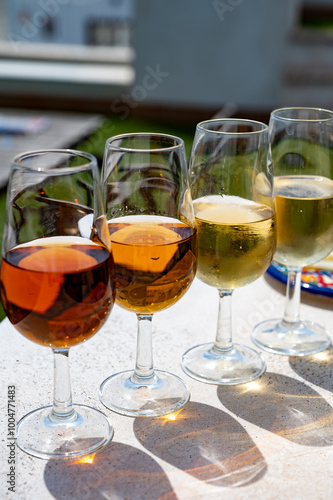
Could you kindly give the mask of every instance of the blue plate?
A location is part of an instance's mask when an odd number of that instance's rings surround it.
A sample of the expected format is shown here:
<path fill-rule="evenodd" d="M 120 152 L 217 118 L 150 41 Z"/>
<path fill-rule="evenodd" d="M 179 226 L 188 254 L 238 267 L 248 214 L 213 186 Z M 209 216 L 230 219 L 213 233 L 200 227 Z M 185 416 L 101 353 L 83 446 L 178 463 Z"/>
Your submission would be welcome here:
<path fill-rule="evenodd" d="M 302 274 L 301 289 L 308 292 L 333 297 L 333 259 L 332 254 L 328 258 L 312 266 L 307 267 L 302 270 Z M 272 277 L 285 284 L 287 283 L 287 268 L 284 266 L 274 261 L 273 262 L 266 272 Z"/>

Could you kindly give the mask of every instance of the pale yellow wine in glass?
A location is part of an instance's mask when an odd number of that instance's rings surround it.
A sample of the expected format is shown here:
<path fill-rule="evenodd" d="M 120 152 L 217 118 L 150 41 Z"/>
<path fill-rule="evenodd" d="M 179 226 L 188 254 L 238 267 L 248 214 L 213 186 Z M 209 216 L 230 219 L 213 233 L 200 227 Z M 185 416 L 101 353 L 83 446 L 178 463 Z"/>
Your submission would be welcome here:
<path fill-rule="evenodd" d="M 268 268 L 272 260 L 276 244 L 275 219 L 275 210 L 273 198 L 273 177 L 268 160 L 268 126 L 256 121 L 229 119 L 204 121 L 197 126 L 191 157 L 190 178 L 198 241 L 198 264 L 197 277 L 205 283 L 217 289 L 219 294 L 219 307 L 215 342 L 192 347 L 183 355 L 182 368 L 191 378 L 214 384 L 237 384 L 253 380 L 261 375 L 265 370 L 265 364 L 260 355 L 252 348 L 232 343 L 231 306 L 231 299 L 233 291 L 258 279 Z"/>
<path fill-rule="evenodd" d="M 288 269 L 287 292 L 285 310 L 283 318 L 264 321 L 255 328 L 252 335 L 253 342 L 263 349 L 274 353 L 297 356 L 315 354 L 327 348 L 331 342 L 327 331 L 322 326 L 310 321 L 301 320 L 300 315 L 301 268 L 315 263 L 326 257 L 333 250 L 333 182 L 332 178 L 333 168 L 333 111 L 311 108 L 286 108 L 273 111 L 270 120 L 270 136 L 276 200 L 277 236 L 277 249 L 274 259 Z"/>

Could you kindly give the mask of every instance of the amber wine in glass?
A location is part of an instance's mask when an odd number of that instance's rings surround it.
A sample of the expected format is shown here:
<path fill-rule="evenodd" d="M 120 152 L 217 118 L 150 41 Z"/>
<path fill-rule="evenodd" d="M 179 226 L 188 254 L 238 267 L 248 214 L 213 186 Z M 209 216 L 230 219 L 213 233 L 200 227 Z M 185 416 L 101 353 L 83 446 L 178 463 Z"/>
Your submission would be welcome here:
<path fill-rule="evenodd" d="M 189 399 L 190 393 L 182 380 L 174 375 L 160 370 L 154 370 L 152 351 L 152 318 L 154 313 L 170 307 L 184 295 L 194 279 L 197 265 L 197 247 L 193 208 L 189 189 L 187 168 L 183 140 L 164 134 L 141 133 L 118 136 L 109 139 L 106 144 L 102 176 L 104 187 L 110 239 L 115 266 L 116 286 L 116 302 L 123 308 L 136 314 L 138 321 L 137 352 L 135 369 L 113 375 L 103 382 L 100 389 L 100 398 L 105 406 L 121 414 L 132 416 L 156 416 L 171 413 L 182 408 Z"/>
<path fill-rule="evenodd" d="M 16 443 L 21 449 L 34 456 L 47 459 L 71 459 L 94 453 L 111 439 L 113 430 L 107 418 L 99 410 L 83 405 L 73 405 L 69 374 L 68 356 L 70 347 L 75 346 L 91 338 L 105 322 L 113 306 L 115 293 L 112 258 L 108 239 L 103 237 L 107 229 L 99 182 L 96 158 L 88 154 L 69 150 L 44 150 L 19 154 L 12 162 L 7 194 L 6 216 L 3 239 L 1 275 L 1 299 L 8 318 L 18 331 L 29 340 L 52 349 L 54 354 L 54 405 L 35 410 L 21 419 L 17 428 Z"/>

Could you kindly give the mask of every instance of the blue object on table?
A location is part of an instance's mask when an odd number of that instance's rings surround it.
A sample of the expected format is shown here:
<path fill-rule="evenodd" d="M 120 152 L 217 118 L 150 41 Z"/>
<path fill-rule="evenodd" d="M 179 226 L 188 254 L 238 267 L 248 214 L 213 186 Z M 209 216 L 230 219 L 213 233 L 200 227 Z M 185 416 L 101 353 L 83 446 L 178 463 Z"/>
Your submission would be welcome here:
<path fill-rule="evenodd" d="M 301 289 L 305 291 L 326 296 L 333 296 L 333 271 L 328 269 L 324 269 L 320 267 L 312 266 L 314 267 L 303 268 L 302 274 Z M 285 284 L 287 283 L 287 268 L 284 266 L 274 261 L 273 262 L 266 272 L 272 277 Z"/>

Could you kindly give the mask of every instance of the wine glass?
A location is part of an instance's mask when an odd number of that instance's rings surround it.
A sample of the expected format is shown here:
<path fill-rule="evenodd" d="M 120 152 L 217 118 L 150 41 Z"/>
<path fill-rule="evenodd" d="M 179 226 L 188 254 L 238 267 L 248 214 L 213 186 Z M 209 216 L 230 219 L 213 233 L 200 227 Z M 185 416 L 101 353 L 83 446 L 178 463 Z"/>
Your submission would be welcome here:
<path fill-rule="evenodd" d="M 102 171 L 102 177 L 111 245 L 115 266 L 116 288 L 116 304 L 137 315 L 137 348 L 135 369 L 115 374 L 105 380 L 100 387 L 100 399 L 107 408 L 124 415 L 133 416 L 158 416 L 171 413 L 183 407 L 189 399 L 190 394 L 184 382 L 176 376 L 167 372 L 154 370 L 152 348 L 152 318 L 154 313 L 170 307 L 184 295 L 195 277 L 197 262 L 196 233 L 192 203 L 190 194 L 184 144 L 181 139 L 167 134 L 135 133 L 115 136 L 107 140 Z"/>
<path fill-rule="evenodd" d="M 19 421 L 17 428 L 16 443 L 22 450 L 37 457 L 49 459 L 68 459 L 83 456 L 94 452 L 106 444 L 112 437 L 113 429 L 105 415 L 97 409 L 82 405 L 73 405 L 69 372 L 69 348 L 86 341 L 96 333 L 106 320 L 114 303 L 115 289 L 113 275 L 113 264 L 107 232 L 107 228 L 99 181 L 99 174 L 96 159 L 90 154 L 72 150 L 42 150 L 23 153 L 15 157 L 12 162 L 7 194 L 6 216 L 3 236 L 1 277 L 1 299 L 8 318 L 18 331 L 31 341 L 52 349 L 54 356 L 54 405 L 34 410 Z"/>
<path fill-rule="evenodd" d="M 219 294 L 219 305 L 216 338 L 215 343 L 207 343 L 190 348 L 182 357 L 182 368 L 189 376 L 200 381 L 215 384 L 238 384 L 254 380 L 265 372 L 265 364 L 260 355 L 251 348 L 232 343 L 231 303 L 233 290 L 250 283 L 260 277 L 270 265 L 276 247 L 275 214 L 273 195 L 273 176 L 268 158 L 268 126 L 260 122 L 238 119 L 219 119 L 202 122 L 197 125 L 191 157 L 190 172 L 190 185 L 194 208 L 198 241 L 198 264 L 197 277 L 205 283 L 217 289 Z"/>
<path fill-rule="evenodd" d="M 313 322 L 300 320 L 300 297 L 302 268 L 321 260 L 331 252 L 333 248 L 333 111 L 313 108 L 285 108 L 272 111 L 270 122 L 270 137 L 276 199 L 277 241 L 277 250 L 273 260 L 287 267 L 288 271 L 285 311 L 283 319 L 271 319 L 263 322 L 256 326 L 252 334 L 252 340 L 259 347 L 270 352 L 287 355 L 300 356 L 315 354 L 327 348 L 331 342 L 328 334 L 323 327 Z"/>

